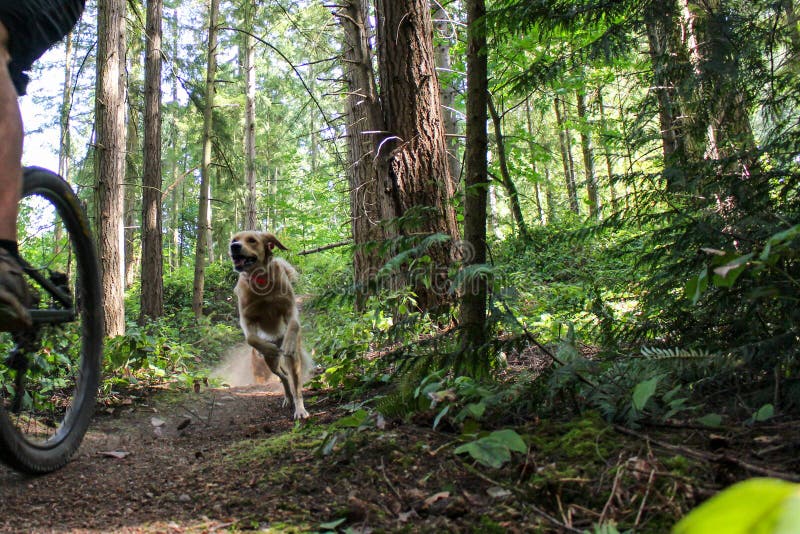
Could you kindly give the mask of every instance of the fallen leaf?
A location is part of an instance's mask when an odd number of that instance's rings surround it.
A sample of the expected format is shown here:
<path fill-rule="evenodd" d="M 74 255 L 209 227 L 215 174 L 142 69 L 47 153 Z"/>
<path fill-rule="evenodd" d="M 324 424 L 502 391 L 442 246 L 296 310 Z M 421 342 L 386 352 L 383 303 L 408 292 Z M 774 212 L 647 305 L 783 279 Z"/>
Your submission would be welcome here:
<path fill-rule="evenodd" d="M 165 425 L 166 423 L 165 421 L 157 417 L 153 417 L 152 416 L 151 421 L 152 426 L 156 427 L 160 427 Z"/>
<path fill-rule="evenodd" d="M 446 499 L 450 497 L 450 492 L 446 491 L 442 491 L 434 494 L 425 499 L 423 506 L 423 509 L 427 509 L 429 507 L 433 504 L 441 500 Z"/>
<path fill-rule="evenodd" d="M 125 451 L 102 451 L 97 454 L 102 456 L 114 458 L 118 459 L 122 459 L 126 457 L 132 453 Z"/>
<path fill-rule="evenodd" d="M 177 426 L 177 430 L 182 430 L 189 426 L 192 422 L 191 418 L 186 418 Z"/>
<path fill-rule="evenodd" d="M 494 486 L 487 489 L 487 494 L 491 497 L 497 499 L 504 498 L 510 496 L 512 492 L 504 488 L 498 486 Z"/>
<path fill-rule="evenodd" d="M 407 522 L 413 518 L 418 517 L 418 515 L 414 509 L 411 510 L 407 512 L 400 513 L 398 517 L 398 520 L 403 523 Z"/>

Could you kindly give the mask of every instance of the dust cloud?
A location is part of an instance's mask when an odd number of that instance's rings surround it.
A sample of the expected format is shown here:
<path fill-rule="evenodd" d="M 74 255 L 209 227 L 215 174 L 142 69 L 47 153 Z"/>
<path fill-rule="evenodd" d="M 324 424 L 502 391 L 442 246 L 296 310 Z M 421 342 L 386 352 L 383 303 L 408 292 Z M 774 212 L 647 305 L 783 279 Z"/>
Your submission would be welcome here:
<path fill-rule="evenodd" d="M 266 366 L 263 358 L 257 358 L 253 356 L 251 347 L 245 344 L 239 344 L 228 350 L 217 367 L 213 369 L 210 375 L 211 379 L 220 379 L 225 384 L 231 387 L 239 387 L 257 384 L 265 384 L 270 377 L 271 373 Z"/>

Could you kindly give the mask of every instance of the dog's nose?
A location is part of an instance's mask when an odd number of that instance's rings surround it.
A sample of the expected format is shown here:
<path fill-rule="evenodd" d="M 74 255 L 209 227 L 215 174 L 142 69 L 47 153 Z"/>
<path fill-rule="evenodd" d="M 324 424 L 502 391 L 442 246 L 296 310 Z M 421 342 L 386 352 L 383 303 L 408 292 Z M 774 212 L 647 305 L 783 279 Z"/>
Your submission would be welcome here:
<path fill-rule="evenodd" d="M 230 251 L 233 253 L 237 253 L 241 251 L 242 247 L 241 243 L 237 242 L 232 242 L 230 246 Z"/>

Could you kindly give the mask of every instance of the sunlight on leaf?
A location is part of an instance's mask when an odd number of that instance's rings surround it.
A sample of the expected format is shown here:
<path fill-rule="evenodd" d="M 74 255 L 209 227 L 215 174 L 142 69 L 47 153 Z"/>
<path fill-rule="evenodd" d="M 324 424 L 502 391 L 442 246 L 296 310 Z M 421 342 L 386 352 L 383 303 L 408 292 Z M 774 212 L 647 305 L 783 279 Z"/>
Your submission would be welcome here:
<path fill-rule="evenodd" d="M 673 529 L 673 534 L 788 534 L 800 531 L 800 485 L 775 479 L 757 478 L 735 484 L 704 503 L 684 517 Z"/>
<path fill-rule="evenodd" d="M 633 392 L 633 406 L 638 411 L 642 411 L 650 398 L 655 394 L 656 389 L 661 377 L 655 377 L 637 384 Z"/>

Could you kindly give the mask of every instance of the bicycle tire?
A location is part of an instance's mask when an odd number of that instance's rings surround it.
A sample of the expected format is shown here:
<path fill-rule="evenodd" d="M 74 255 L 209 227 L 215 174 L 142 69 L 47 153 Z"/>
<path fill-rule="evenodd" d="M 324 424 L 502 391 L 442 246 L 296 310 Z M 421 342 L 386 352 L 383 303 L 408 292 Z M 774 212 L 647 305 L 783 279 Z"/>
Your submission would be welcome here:
<path fill-rule="evenodd" d="M 45 402 L 50 412 L 36 412 L 34 408 L 23 417 L 9 408 L 8 401 L 0 398 L 0 459 L 15 469 L 32 474 L 42 474 L 58 469 L 67 463 L 81 444 L 93 414 L 100 380 L 104 329 L 98 261 L 87 218 L 70 186 L 56 174 L 41 168 L 32 167 L 25 169 L 23 184 L 22 202 L 30 202 L 34 207 L 31 218 L 39 224 L 49 208 L 37 213 L 41 198 L 51 206 L 54 220 L 59 221 L 68 235 L 68 240 L 51 228 L 50 232 L 66 242 L 68 261 L 74 261 L 73 281 L 64 282 L 65 286 L 72 285 L 73 305 L 76 309 L 76 322 L 70 326 L 75 330 L 74 337 L 79 340 L 79 348 L 67 343 L 65 351 L 73 359 L 68 371 L 75 374 L 62 380 L 68 385 L 54 393 L 54 385 L 41 396 L 51 395 L 51 400 Z M 65 343 L 57 338 L 61 330 L 44 325 L 37 335 L 42 339 L 50 335 L 57 343 Z M 20 238 L 20 255 L 27 262 L 25 246 Z M 55 374 L 66 372 L 48 364 Z M 43 358 L 41 354 L 32 354 L 32 358 Z M 47 328 L 52 328 L 55 333 L 49 334 Z"/>

